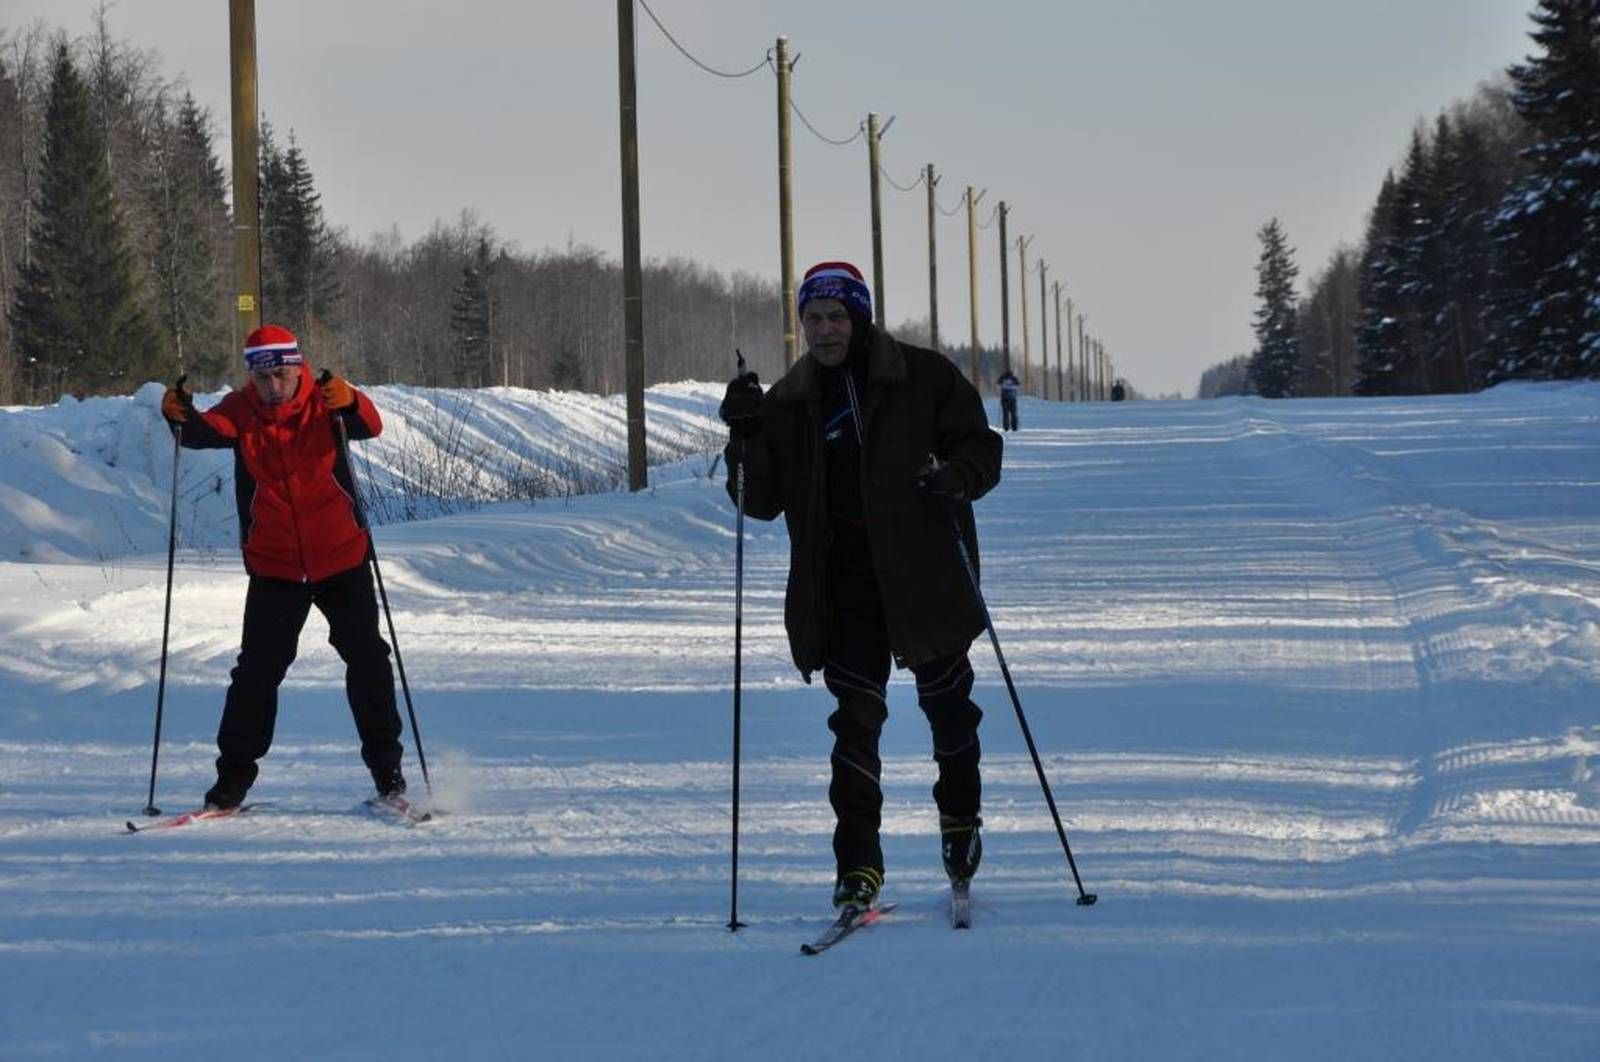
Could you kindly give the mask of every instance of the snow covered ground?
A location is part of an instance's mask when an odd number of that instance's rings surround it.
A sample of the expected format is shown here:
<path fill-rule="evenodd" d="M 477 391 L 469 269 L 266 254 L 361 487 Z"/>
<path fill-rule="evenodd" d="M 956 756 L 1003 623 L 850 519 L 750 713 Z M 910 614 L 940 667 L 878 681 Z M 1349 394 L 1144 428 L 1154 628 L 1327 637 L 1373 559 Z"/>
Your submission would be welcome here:
<path fill-rule="evenodd" d="M 885 738 L 887 895 L 902 905 L 881 923 L 818 959 L 797 951 L 829 918 L 828 697 L 791 671 L 780 624 L 786 544 L 781 525 L 751 524 L 747 555 L 740 933 L 728 933 L 733 515 L 704 455 L 656 470 L 650 492 L 514 502 L 379 528 L 379 552 L 443 819 L 410 830 L 361 813 L 366 788 L 334 656 L 314 613 L 284 692 L 277 741 L 254 792 L 260 813 L 164 834 L 124 835 L 146 795 L 161 627 L 171 454 L 150 387 L 133 396 L 0 415 L 0 1058 L 162 1059 L 1596 1059 L 1600 1047 L 1600 384 L 1505 386 L 1481 395 L 1431 399 L 1022 406 L 1023 432 L 1008 436 L 1003 484 L 978 506 L 987 595 L 1094 907 L 1080 906 L 989 646 L 974 646 L 984 723 L 986 852 L 969 933 L 946 928 L 927 732 L 906 675 L 896 677 Z M 243 606 L 224 458 L 186 453 L 158 804 L 172 811 L 194 804 L 210 780 L 211 743 Z M 393 432 L 363 449 L 372 481 L 399 475 L 432 441 L 429 412 L 454 401 L 486 476 L 517 477 L 498 457 L 553 443 L 574 469 L 615 465 L 622 423 L 617 402 L 496 390 L 468 396 L 376 388 Z M 713 432 L 716 386 L 655 389 L 649 414 L 663 456 Z"/>

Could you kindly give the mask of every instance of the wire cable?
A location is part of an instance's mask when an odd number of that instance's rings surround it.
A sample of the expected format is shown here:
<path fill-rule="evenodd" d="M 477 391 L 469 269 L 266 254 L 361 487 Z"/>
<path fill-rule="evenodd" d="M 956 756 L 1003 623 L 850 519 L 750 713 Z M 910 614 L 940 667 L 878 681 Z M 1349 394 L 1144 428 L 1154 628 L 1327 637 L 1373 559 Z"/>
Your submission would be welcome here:
<path fill-rule="evenodd" d="M 991 214 L 987 220 L 976 226 L 981 229 L 989 229 L 998 213 L 999 207 L 998 202 L 991 210 Z"/>
<path fill-rule="evenodd" d="M 908 186 L 902 185 L 895 181 L 885 168 L 880 163 L 879 168 L 879 172 L 890 185 L 902 192 L 911 192 L 925 183 L 926 177 L 925 171 L 914 181 Z"/>
<path fill-rule="evenodd" d="M 765 58 L 747 70 L 737 73 L 722 71 L 709 66 L 694 56 L 675 38 L 651 9 L 645 0 L 637 0 L 640 6 L 672 45 L 686 58 L 695 65 L 708 73 L 722 78 L 737 79 L 746 77 L 769 65 L 769 60 Z"/>
<path fill-rule="evenodd" d="M 828 137 L 816 129 L 800 109 L 791 96 L 790 101 L 791 110 L 800 118 L 803 125 L 815 136 L 826 143 L 836 146 L 846 146 L 865 135 L 865 123 L 859 125 L 855 134 L 846 139 L 837 139 Z"/>

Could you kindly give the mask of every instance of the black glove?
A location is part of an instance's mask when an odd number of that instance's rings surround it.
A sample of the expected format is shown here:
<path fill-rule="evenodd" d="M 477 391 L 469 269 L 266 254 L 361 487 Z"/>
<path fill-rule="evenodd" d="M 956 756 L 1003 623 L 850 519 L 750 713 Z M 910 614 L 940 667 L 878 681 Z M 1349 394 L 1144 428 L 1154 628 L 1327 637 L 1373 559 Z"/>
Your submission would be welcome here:
<path fill-rule="evenodd" d="M 915 480 L 916 484 L 930 499 L 947 504 L 959 503 L 967 498 L 967 486 L 965 478 L 960 469 L 954 464 L 938 462 L 931 454 L 928 462 L 918 473 Z"/>
<path fill-rule="evenodd" d="M 719 416 L 729 427 L 731 436 L 736 439 L 747 439 L 759 434 L 762 426 L 762 390 L 756 372 L 747 372 L 730 381 L 719 410 Z"/>

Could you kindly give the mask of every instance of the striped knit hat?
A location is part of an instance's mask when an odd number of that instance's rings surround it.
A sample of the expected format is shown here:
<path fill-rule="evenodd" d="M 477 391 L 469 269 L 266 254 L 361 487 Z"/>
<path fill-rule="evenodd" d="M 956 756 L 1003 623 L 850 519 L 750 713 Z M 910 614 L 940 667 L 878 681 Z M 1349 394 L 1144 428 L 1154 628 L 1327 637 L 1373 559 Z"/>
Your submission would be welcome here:
<path fill-rule="evenodd" d="M 294 334 L 282 326 L 269 324 L 257 328 L 247 337 L 243 353 L 247 368 L 251 370 L 303 364 L 304 359 Z"/>
<path fill-rule="evenodd" d="M 849 309 L 858 311 L 870 321 L 872 314 L 871 294 L 860 271 L 850 263 L 839 261 L 818 263 L 807 271 L 797 294 L 798 309 L 803 312 L 807 303 L 816 298 L 829 298 L 841 300 Z"/>

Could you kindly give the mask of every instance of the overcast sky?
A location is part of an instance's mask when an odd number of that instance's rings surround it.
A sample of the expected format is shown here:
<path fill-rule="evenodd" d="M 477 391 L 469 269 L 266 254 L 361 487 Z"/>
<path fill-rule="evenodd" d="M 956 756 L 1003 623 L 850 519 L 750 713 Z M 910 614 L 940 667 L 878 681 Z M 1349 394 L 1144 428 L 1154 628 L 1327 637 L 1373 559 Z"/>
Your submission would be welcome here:
<path fill-rule="evenodd" d="M 1098 0 L 1000 0 L 988 4 L 918 0 L 649 0 L 650 7 L 688 52 L 716 69 L 735 73 L 759 64 L 781 34 L 799 54 L 793 100 L 823 136 L 848 138 L 871 110 L 895 119 L 881 150 L 890 179 L 908 187 L 930 161 L 940 176 L 939 204 L 954 211 L 967 184 L 987 190 L 978 221 L 1002 198 L 1011 206 L 1011 233 L 1031 236 L 1029 267 L 1042 256 L 1126 376 L 1144 393 L 1193 392 L 1203 369 L 1251 348 L 1257 227 L 1274 215 L 1284 222 L 1305 278 L 1318 270 L 1336 244 L 1358 240 L 1382 174 L 1401 157 L 1410 130 L 1529 52 L 1529 0 Z M 330 220 L 359 240 L 395 226 L 408 241 L 469 208 L 524 252 L 579 242 L 620 254 L 616 5 L 608 0 L 257 0 L 260 105 L 268 120 L 303 145 Z M 766 68 L 739 80 L 708 75 L 676 51 L 640 8 L 637 19 L 644 255 L 689 257 L 718 268 L 778 277 L 775 76 Z M 872 280 L 866 145 L 830 146 L 795 122 L 796 267 L 832 257 L 855 261 Z M 168 77 L 183 76 L 217 119 L 219 156 L 228 164 L 228 0 L 121 0 L 110 8 L 113 36 L 160 53 Z M 922 188 L 903 193 L 883 184 L 886 308 L 891 325 L 928 314 L 926 207 Z M 960 341 L 968 335 L 967 247 L 964 211 L 938 221 L 941 332 Z M 0 29 L 14 30 L 40 18 L 77 36 L 91 27 L 91 0 L 0 0 Z M 979 232 L 980 334 L 991 344 L 1000 340 L 997 226 Z M 1013 351 L 1022 347 L 1014 243 L 1010 250 Z M 1039 278 L 1028 277 L 1034 361 L 1039 354 Z"/>

